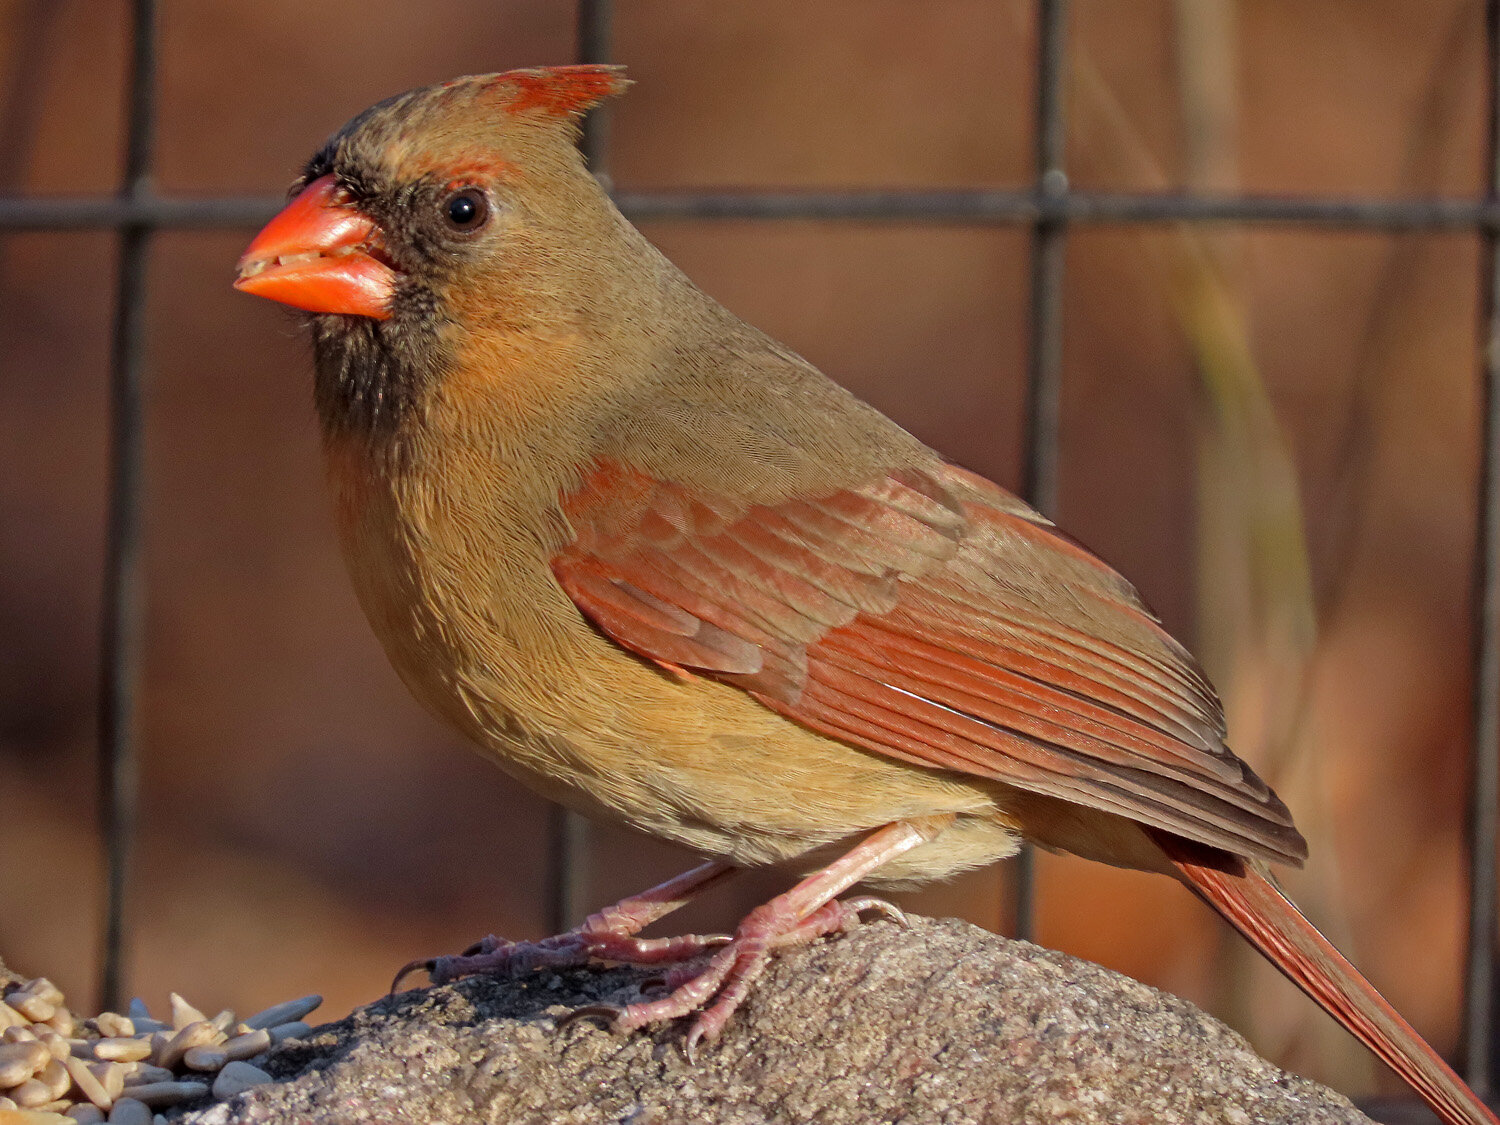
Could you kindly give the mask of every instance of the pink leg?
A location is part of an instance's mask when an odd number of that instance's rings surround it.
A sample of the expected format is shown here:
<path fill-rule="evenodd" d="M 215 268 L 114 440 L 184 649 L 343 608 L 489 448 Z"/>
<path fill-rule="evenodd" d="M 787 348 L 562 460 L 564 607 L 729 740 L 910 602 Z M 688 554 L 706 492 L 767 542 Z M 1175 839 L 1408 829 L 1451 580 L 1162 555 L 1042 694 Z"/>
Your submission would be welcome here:
<path fill-rule="evenodd" d="M 462 955 L 412 962 L 403 968 L 393 984 L 393 992 L 405 976 L 416 969 L 425 968 L 434 984 L 443 984 L 481 971 L 516 975 L 543 967 L 568 967 L 599 960 L 644 964 L 682 961 L 730 941 L 726 935 L 692 935 L 644 940 L 633 936 L 648 925 L 679 908 L 736 870 L 730 865 L 718 861 L 706 863 L 668 881 L 589 916 L 583 924 L 570 932 L 532 942 L 510 942 L 490 935 Z"/>
<path fill-rule="evenodd" d="M 903 926 L 909 925 L 906 915 L 892 903 L 882 899 L 868 896 L 850 900 L 831 900 L 793 929 L 777 937 L 772 945 L 773 949 L 787 948 L 809 943 L 827 934 L 850 931 L 862 922 L 862 916 L 867 913 L 875 913 Z M 663 976 L 665 988 L 670 992 L 701 974 L 703 968 L 697 962 L 678 964 Z"/>
<path fill-rule="evenodd" d="M 690 1057 L 697 1042 L 716 1038 L 768 963 L 772 950 L 809 941 L 822 934 L 845 927 L 850 921 L 849 911 L 832 902 L 835 897 L 884 863 L 934 838 L 952 823 L 953 815 L 895 822 L 875 832 L 835 862 L 745 916 L 731 941 L 715 953 L 701 972 L 679 984 L 663 999 L 629 1005 L 622 1009 L 598 1006 L 579 1009 L 569 1017 L 606 1016 L 616 1030 L 629 1030 L 699 1011 L 684 1046 Z"/>
<path fill-rule="evenodd" d="M 864 913 L 875 913 L 904 926 L 909 925 L 906 915 L 893 904 L 882 899 L 867 896 L 846 901 L 832 900 L 810 915 L 796 928 L 780 936 L 775 943 L 776 948 L 797 946 L 834 932 L 847 932 L 860 924 Z"/>
<path fill-rule="evenodd" d="M 583 933 L 631 936 L 655 921 L 677 910 L 735 870 L 731 865 L 713 860 L 646 891 L 604 908 L 588 917 L 578 931 Z"/>

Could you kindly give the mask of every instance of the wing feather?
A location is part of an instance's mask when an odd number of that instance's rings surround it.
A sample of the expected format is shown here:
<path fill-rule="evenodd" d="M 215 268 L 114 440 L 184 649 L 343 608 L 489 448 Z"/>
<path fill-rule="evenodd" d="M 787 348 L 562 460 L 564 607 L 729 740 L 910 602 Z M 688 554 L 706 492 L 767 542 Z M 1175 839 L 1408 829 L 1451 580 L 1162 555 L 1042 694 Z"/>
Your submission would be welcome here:
<path fill-rule="evenodd" d="M 575 538 L 552 562 L 562 587 L 600 631 L 634 653 L 673 669 L 690 668 L 746 689 L 767 706 L 821 733 L 915 765 L 970 774 L 1125 816 L 1212 846 L 1299 864 L 1306 848 L 1282 802 L 1226 747 L 1220 702 L 1190 656 L 1167 634 L 1124 579 L 1001 488 L 948 465 L 896 470 L 861 487 L 770 506 L 694 490 L 612 463 L 601 463 L 562 503 Z"/>

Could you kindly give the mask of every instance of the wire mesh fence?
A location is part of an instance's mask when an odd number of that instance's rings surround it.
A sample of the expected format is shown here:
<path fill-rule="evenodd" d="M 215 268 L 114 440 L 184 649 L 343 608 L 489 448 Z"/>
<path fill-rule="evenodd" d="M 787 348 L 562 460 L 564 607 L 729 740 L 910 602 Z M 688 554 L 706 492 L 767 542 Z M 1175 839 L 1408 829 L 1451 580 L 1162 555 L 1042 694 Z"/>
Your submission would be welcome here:
<path fill-rule="evenodd" d="M 620 210 L 633 219 L 883 222 L 1011 226 L 1030 232 L 1024 491 L 1043 513 L 1055 509 L 1058 487 L 1063 290 L 1069 230 L 1079 225 L 1202 224 L 1273 224 L 1297 228 L 1479 233 L 1482 240 L 1477 369 L 1482 404 L 1478 512 L 1474 557 L 1473 740 L 1470 759 L 1468 960 L 1464 980 L 1464 1072 L 1481 1095 L 1495 1089 L 1496 797 L 1500 787 L 1500 334 L 1500 197 L 1500 0 L 1486 2 L 1487 131 L 1484 193 L 1480 198 L 1408 198 L 1120 193 L 1073 190 L 1066 171 L 1064 94 L 1070 53 L 1067 0 L 1038 0 L 1036 12 L 1034 180 L 1027 190 L 673 191 L 615 193 Z M 164 198 L 152 189 L 153 144 L 157 118 L 157 0 L 133 0 L 126 153 L 122 188 L 111 198 L 0 198 L 0 231 L 112 230 L 120 241 L 111 360 L 110 491 L 99 691 L 98 786 L 108 871 L 101 979 L 105 1007 L 119 1004 L 128 909 L 126 891 L 137 805 L 137 706 L 141 669 L 142 454 L 146 257 L 153 235 L 162 230 L 249 228 L 273 215 L 282 201 L 258 197 Z M 553 925 L 562 930 L 585 912 L 587 826 L 571 814 L 557 813 L 552 824 L 549 879 Z M 612 6 L 609 0 L 579 0 L 577 55 L 582 62 L 610 59 Z M 594 173 L 609 187 L 608 117 L 596 112 L 585 125 L 582 147 Z M 1029 864 L 1023 858 L 1011 911 L 1015 932 L 1031 934 L 1034 892 Z"/>

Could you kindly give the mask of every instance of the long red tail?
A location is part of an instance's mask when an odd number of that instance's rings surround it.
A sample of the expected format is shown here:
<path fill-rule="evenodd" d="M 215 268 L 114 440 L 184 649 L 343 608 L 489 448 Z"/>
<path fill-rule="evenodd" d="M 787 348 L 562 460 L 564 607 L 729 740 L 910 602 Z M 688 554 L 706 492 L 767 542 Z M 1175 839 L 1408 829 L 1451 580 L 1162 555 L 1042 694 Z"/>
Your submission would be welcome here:
<path fill-rule="evenodd" d="M 1266 877 L 1236 858 L 1156 831 L 1153 836 L 1191 889 L 1212 906 L 1280 970 L 1374 1052 L 1417 1091 L 1447 1125 L 1497 1125 L 1497 1118 L 1377 991 Z"/>

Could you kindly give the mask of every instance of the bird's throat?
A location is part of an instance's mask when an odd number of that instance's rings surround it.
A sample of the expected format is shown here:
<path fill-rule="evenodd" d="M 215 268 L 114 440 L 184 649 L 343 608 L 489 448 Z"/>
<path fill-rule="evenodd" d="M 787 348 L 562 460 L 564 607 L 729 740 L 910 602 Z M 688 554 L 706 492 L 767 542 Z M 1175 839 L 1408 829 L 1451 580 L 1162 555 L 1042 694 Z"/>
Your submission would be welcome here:
<path fill-rule="evenodd" d="M 321 315 L 311 318 L 315 363 L 315 402 L 325 432 L 345 436 L 364 436 L 374 440 L 394 437 L 411 421 L 440 381 L 451 360 L 430 318 L 399 317 L 381 321 L 357 316 Z"/>

